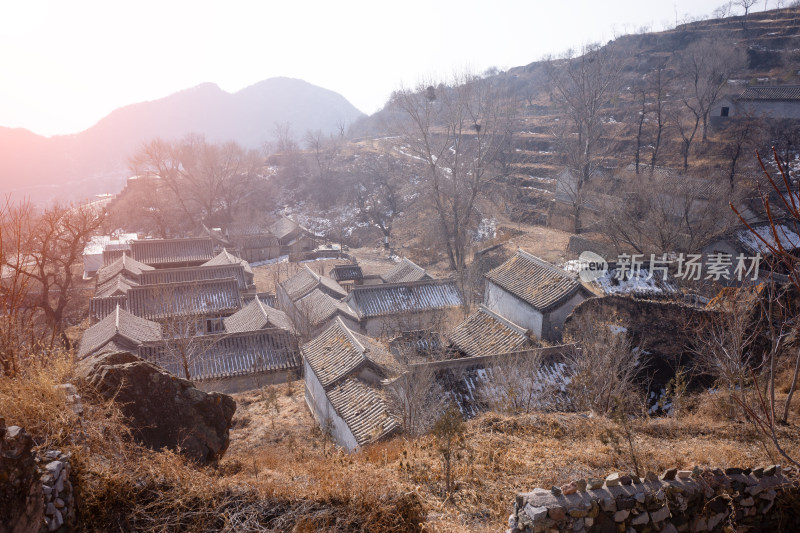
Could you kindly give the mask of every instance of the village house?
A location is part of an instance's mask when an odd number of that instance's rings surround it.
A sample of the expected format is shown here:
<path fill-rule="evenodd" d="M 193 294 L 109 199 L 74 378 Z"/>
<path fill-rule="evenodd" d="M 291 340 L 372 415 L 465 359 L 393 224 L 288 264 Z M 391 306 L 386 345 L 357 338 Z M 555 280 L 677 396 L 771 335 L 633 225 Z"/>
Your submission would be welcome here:
<path fill-rule="evenodd" d="M 313 250 L 316 245 L 316 240 L 313 234 L 308 230 L 286 216 L 282 216 L 269 226 L 270 233 L 278 239 L 280 247 L 280 254 L 283 255 Z"/>
<path fill-rule="evenodd" d="M 210 334 L 190 339 L 180 338 L 167 338 L 160 341 L 143 342 L 138 351 L 139 357 L 153 362 L 175 375 L 183 378 L 187 377 L 184 363 L 189 367 L 189 377 L 201 390 L 230 393 L 261 387 L 265 385 L 285 382 L 300 374 L 301 362 L 296 339 L 288 330 L 280 328 L 270 328 L 253 331 Z"/>
<path fill-rule="evenodd" d="M 305 400 L 316 421 L 341 447 L 350 452 L 399 431 L 401 426 L 391 412 L 380 385 L 382 380 L 396 373 L 394 359 L 384 347 L 372 339 L 358 334 L 349 329 L 341 320 L 337 319 L 324 332 L 302 347 L 305 382 Z"/>
<path fill-rule="evenodd" d="M 93 236 L 86 245 L 83 251 L 83 257 L 84 269 L 83 278 L 87 279 L 93 276 L 103 267 L 105 254 L 106 250 L 130 250 L 130 242 L 137 239 L 138 235 L 134 233 L 132 234 L 122 234 L 110 236 Z"/>
<path fill-rule="evenodd" d="M 342 320 L 349 328 L 359 330 L 360 326 L 359 318 L 353 310 L 345 303 L 318 289 L 314 289 L 291 305 L 290 309 L 287 313 L 292 319 L 298 334 L 305 340 L 312 338 L 325 330 L 334 319 Z"/>
<path fill-rule="evenodd" d="M 364 284 L 364 274 L 360 265 L 356 264 L 344 264 L 342 265 L 336 265 L 330 270 L 329 277 L 341 285 L 345 290 L 349 292 L 353 286 Z"/>
<path fill-rule="evenodd" d="M 134 315 L 117 305 L 115 309 L 101 320 L 84 331 L 80 343 L 77 356 L 79 360 L 103 350 L 108 351 L 128 351 L 136 354 L 139 347 L 145 342 L 157 342 L 162 340 L 161 326 L 157 323 Z"/>
<path fill-rule="evenodd" d="M 420 281 L 358 286 L 352 289 L 345 301 L 357 316 L 360 323 L 360 332 L 373 337 L 392 337 L 403 331 L 427 329 L 439 329 L 461 318 L 463 298 L 454 280 L 442 280 L 424 279 Z"/>
<path fill-rule="evenodd" d="M 263 302 L 261 298 L 255 297 L 241 309 L 232 315 L 224 319 L 225 332 L 234 333 L 276 328 L 283 329 L 295 335 L 295 328 L 289 316 L 282 311 L 273 308 Z"/>
<path fill-rule="evenodd" d="M 408 259 L 404 257 L 399 263 L 390 270 L 380 276 L 384 283 L 401 283 L 421 281 L 432 278 L 425 270 Z"/>
<path fill-rule="evenodd" d="M 482 304 L 478 310 L 473 313 L 447 335 L 450 342 L 450 351 L 463 357 L 472 357 L 502 354 L 519 351 L 531 347 L 532 343 L 525 329 L 494 312 Z"/>
<path fill-rule="evenodd" d="M 245 260 L 228 251 L 227 249 L 224 249 L 211 259 L 205 262 L 202 266 L 211 266 L 234 265 L 238 264 L 242 266 L 248 286 L 253 287 L 255 286 L 254 279 L 254 273 L 248 261 Z"/>
<path fill-rule="evenodd" d="M 317 289 L 335 299 L 340 300 L 347 296 L 347 291 L 331 278 L 316 273 L 311 270 L 308 265 L 304 265 L 299 271 L 282 283 L 279 283 L 276 288 L 276 295 L 279 308 L 289 313 L 294 306 L 293 303 L 310 293 L 310 292 Z"/>
<path fill-rule="evenodd" d="M 591 295 L 574 275 L 520 249 L 512 258 L 486 274 L 484 306 L 530 332 L 534 337 L 552 341 L 560 341 L 564 322 L 575 306 Z"/>
<path fill-rule="evenodd" d="M 214 241 L 215 249 L 223 248 L 236 251 L 237 255 L 249 262 L 257 262 L 276 258 L 280 256 L 280 244 L 278 238 L 270 232 L 268 228 L 256 223 L 240 223 L 230 225 L 224 232 L 219 228 L 210 229 L 204 226 L 204 233 Z"/>
<path fill-rule="evenodd" d="M 751 116 L 755 118 L 782 119 L 800 119 L 800 86 L 755 86 L 747 87 L 740 95 L 724 96 L 708 110 L 712 126 L 723 126 L 732 119 L 744 116 Z"/>
<path fill-rule="evenodd" d="M 156 268 L 198 266 L 214 258 L 212 239 L 208 238 L 186 238 L 182 239 L 150 239 L 131 241 L 131 256 L 138 261 Z"/>

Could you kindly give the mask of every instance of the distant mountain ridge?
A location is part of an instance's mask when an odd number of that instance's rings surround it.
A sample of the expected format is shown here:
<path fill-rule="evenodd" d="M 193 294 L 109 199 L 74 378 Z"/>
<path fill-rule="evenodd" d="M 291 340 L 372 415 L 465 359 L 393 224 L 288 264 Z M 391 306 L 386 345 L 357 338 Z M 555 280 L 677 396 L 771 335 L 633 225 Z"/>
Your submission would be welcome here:
<path fill-rule="evenodd" d="M 115 110 L 82 133 L 47 138 L 20 128 L 0 128 L 0 193 L 13 193 L 15 197 L 29 196 L 38 203 L 45 203 L 54 199 L 73 200 L 90 197 L 98 193 L 119 191 L 127 174 L 127 158 L 143 143 L 153 138 L 178 139 L 190 133 L 198 133 L 213 141 L 235 141 L 248 148 L 259 148 L 273 137 L 274 123 L 289 122 L 293 133 L 299 137 L 309 130 L 335 131 L 338 123 L 349 124 L 364 115 L 341 95 L 298 79 L 280 77 L 267 79 L 234 93 L 225 92 L 213 83 L 205 83 L 156 100 L 129 105 Z"/>

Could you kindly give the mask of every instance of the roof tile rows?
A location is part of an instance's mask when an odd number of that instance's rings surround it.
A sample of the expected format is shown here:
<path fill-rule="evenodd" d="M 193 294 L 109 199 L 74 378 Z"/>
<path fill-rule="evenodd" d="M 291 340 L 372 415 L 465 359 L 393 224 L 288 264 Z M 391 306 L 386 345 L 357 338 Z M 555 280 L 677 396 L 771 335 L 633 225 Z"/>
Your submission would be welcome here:
<path fill-rule="evenodd" d="M 198 381 L 294 369 L 299 369 L 301 360 L 294 337 L 287 331 L 280 329 L 263 330 L 239 333 L 223 333 L 196 337 L 188 346 L 190 379 Z M 186 339 L 175 339 L 143 344 L 139 350 L 140 357 L 153 361 L 177 376 L 186 377 L 180 355 L 181 343 L 186 346 Z"/>
<path fill-rule="evenodd" d="M 348 292 L 340 286 L 337 282 L 326 276 L 322 276 L 314 272 L 306 264 L 304 267 L 288 279 L 281 285 L 286 293 L 290 300 L 295 301 L 305 296 L 315 289 L 319 289 L 323 292 L 335 298 L 340 299 L 346 297 Z"/>
<path fill-rule="evenodd" d="M 357 281 L 363 279 L 363 272 L 361 266 L 356 264 L 347 264 L 345 265 L 335 265 L 330 272 L 330 278 L 337 282 L 346 281 Z"/>
<path fill-rule="evenodd" d="M 298 318 L 313 328 L 322 324 L 338 315 L 356 321 L 360 320 L 353 310 L 345 303 L 335 299 L 328 294 L 318 289 L 314 289 L 309 293 L 295 302 L 294 304 L 298 314 Z"/>
<path fill-rule="evenodd" d="M 207 265 L 192 267 L 185 267 L 161 269 L 147 271 L 142 273 L 141 278 L 141 284 L 145 285 L 171 283 L 177 283 L 207 280 L 231 278 L 236 279 L 239 289 L 243 291 L 248 289 L 248 282 L 245 276 L 243 265 L 239 264 L 224 264 L 220 265 Z"/>
<path fill-rule="evenodd" d="M 450 333 L 449 339 L 453 347 L 470 357 L 507 353 L 523 349 L 531 344 L 526 330 L 481 305 L 479 309 L 468 317 Z"/>
<path fill-rule="evenodd" d="M 131 253 L 136 260 L 149 265 L 184 265 L 188 263 L 201 264 L 213 258 L 213 241 L 209 238 L 187 238 L 183 239 L 170 239 L 136 240 L 131 243 Z"/>
<path fill-rule="evenodd" d="M 202 266 L 213 266 L 234 265 L 239 264 L 243 267 L 246 274 L 252 276 L 253 272 L 248 262 L 224 249 L 220 253 L 204 263 Z"/>
<path fill-rule="evenodd" d="M 98 285 L 102 285 L 118 275 L 122 275 L 134 280 L 138 281 L 143 271 L 153 270 L 153 267 L 136 260 L 127 254 L 124 254 L 110 264 L 101 268 L 97 274 L 97 281 Z"/>
<path fill-rule="evenodd" d="M 545 311 L 561 303 L 568 297 L 580 289 L 581 285 L 575 277 L 563 270 L 520 249 L 514 256 L 504 263 L 487 273 L 486 278 L 510 293 L 523 300 L 539 311 Z"/>
<path fill-rule="evenodd" d="M 128 292 L 128 310 L 135 315 L 150 319 L 162 319 L 174 315 L 199 315 L 227 313 L 231 313 L 241 308 L 241 299 L 237 281 L 233 277 L 219 280 L 205 280 L 177 283 L 139 286 L 131 288 Z"/>
<path fill-rule="evenodd" d="M 455 282 L 450 280 L 424 280 L 410 283 L 384 284 L 353 287 L 346 301 L 354 310 L 360 318 L 368 318 L 394 314 L 419 312 L 449 308 L 462 305 L 463 301 Z"/>
<path fill-rule="evenodd" d="M 342 417 L 355 438 L 359 446 L 361 446 L 384 437 L 400 429 L 400 423 L 390 413 L 380 391 L 357 379 L 346 379 L 326 390 L 326 394 L 337 413 Z"/>
<path fill-rule="evenodd" d="M 402 283 L 418 281 L 431 278 L 422 267 L 418 266 L 407 258 L 403 258 L 396 266 L 389 271 L 380 276 L 385 283 Z"/>
<path fill-rule="evenodd" d="M 100 321 L 88 328 L 82 336 L 77 358 L 81 359 L 95 352 L 113 341 L 118 345 L 134 351 L 142 342 L 157 341 L 162 338 L 161 326 L 157 323 L 135 316 L 117 305 L 113 311 L 109 313 Z"/>
<path fill-rule="evenodd" d="M 241 309 L 232 315 L 224 319 L 225 330 L 232 333 L 237 332 L 254 331 L 269 328 L 279 328 L 294 333 L 295 330 L 288 316 L 284 312 L 264 304 L 260 298 L 254 298 Z"/>
<path fill-rule="evenodd" d="M 739 97 L 740 100 L 800 100 L 800 86 L 753 86 L 745 89 Z"/>

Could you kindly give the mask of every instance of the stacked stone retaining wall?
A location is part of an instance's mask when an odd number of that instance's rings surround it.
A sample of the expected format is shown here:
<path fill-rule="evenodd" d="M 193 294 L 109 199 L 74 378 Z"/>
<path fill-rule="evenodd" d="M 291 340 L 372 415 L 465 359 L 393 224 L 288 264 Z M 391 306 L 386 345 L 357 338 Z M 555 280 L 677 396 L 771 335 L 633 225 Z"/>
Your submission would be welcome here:
<path fill-rule="evenodd" d="M 605 479 L 580 480 L 548 490 L 540 489 L 517 495 L 513 512 L 509 518 L 509 531 L 513 533 L 552 532 L 600 533 L 742 531 L 759 532 L 800 531 L 798 476 L 795 470 L 782 471 L 779 465 L 758 469 L 668 470 L 660 477 L 649 472 L 643 480 L 634 475 L 611 474 Z"/>

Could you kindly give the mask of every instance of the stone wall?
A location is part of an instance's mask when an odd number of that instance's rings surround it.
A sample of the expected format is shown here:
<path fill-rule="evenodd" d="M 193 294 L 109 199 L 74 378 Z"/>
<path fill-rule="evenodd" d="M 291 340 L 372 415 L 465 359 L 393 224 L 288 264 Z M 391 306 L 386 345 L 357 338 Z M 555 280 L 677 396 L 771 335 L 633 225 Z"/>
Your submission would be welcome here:
<path fill-rule="evenodd" d="M 668 470 L 660 477 L 650 472 L 642 480 L 636 476 L 613 473 L 604 479 L 579 480 L 550 490 L 540 489 L 517 495 L 513 512 L 509 518 L 509 533 L 555 532 L 613 532 L 632 533 L 639 532 L 772 531 L 799 531 L 800 527 L 796 499 L 800 496 L 797 473 L 793 469 L 783 472 L 778 464 L 769 467 L 756 469 Z"/>
<path fill-rule="evenodd" d="M 35 452 L 33 438 L 23 429 L 16 426 L 5 427 L 4 421 L 0 417 L 0 533 L 16 533 L 64 531 L 70 531 L 75 524 L 76 513 L 73 488 L 70 478 L 71 468 L 69 455 L 56 450 Z"/>

